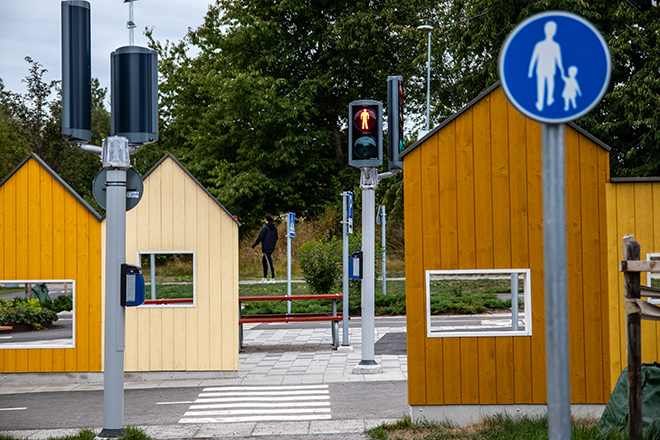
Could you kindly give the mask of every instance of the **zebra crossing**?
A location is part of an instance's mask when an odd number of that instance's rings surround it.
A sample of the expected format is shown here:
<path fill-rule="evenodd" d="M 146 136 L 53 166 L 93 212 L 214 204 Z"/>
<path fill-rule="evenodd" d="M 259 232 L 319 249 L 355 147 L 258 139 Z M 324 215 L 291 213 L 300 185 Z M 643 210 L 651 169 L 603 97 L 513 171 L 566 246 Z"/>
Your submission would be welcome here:
<path fill-rule="evenodd" d="M 266 421 L 297 421 L 326 420 L 331 419 L 330 397 L 328 385 L 282 385 L 280 386 L 233 386 L 204 388 L 179 422 L 180 424 L 193 423 L 201 424 L 209 423 L 257 422 Z"/>

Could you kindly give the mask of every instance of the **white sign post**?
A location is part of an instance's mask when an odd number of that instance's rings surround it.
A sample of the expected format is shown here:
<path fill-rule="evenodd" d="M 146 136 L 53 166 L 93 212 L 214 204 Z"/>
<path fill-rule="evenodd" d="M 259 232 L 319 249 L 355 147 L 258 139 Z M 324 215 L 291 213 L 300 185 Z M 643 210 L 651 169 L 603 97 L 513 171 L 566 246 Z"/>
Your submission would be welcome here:
<path fill-rule="evenodd" d="M 532 16 L 519 24 L 507 37 L 500 53 L 499 73 L 504 93 L 513 106 L 524 115 L 542 123 L 542 166 L 544 229 L 545 314 L 546 330 L 547 402 L 550 440 L 571 439 L 571 417 L 568 322 L 565 169 L 565 146 L 564 123 L 574 120 L 586 114 L 598 104 L 607 90 L 611 72 L 611 61 L 606 42 L 596 28 L 582 17 L 563 11 L 550 11 Z"/>

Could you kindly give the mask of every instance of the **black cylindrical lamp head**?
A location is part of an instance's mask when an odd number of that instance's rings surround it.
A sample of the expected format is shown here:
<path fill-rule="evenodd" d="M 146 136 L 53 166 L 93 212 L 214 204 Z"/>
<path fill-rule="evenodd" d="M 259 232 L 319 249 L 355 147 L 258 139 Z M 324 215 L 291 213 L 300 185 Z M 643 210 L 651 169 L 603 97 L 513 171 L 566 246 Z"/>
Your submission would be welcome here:
<path fill-rule="evenodd" d="M 144 145 L 158 140 L 158 89 L 157 52 L 147 48 L 136 46 L 126 46 L 116 49 L 111 55 L 111 135 L 123 136 L 129 139 L 129 143 L 135 145 Z"/>

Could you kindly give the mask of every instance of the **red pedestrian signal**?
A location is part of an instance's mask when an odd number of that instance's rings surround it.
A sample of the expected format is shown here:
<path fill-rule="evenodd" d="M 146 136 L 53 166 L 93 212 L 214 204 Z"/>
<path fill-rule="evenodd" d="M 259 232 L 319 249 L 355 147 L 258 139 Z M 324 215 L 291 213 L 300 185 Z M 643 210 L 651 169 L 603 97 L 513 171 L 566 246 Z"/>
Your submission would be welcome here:
<path fill-rule="evenodd" d="M 382 165 L 382 103 L 376 101 L 366 100 L 351 102 L 349 106 L 349 126 L 349 165 L 357 167 L 376 167 Z"/>

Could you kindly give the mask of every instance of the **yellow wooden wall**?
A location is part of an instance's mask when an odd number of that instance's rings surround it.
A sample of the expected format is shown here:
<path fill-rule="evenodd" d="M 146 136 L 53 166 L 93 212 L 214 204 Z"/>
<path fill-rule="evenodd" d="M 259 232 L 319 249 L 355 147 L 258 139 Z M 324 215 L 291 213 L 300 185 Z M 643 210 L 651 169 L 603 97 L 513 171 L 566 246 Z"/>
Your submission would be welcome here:
<path fill-rule="evenodd" d="M 127 264 L 138 264 L 135 252 L 196 251 L 196 307 L 154 307 L 126 308 L 126 334 L 125 371 L 157 371 L 196 370 L 229 371 L 238 370 L 238 224 L 172 156 L 168 155 L 144 180 L 144 195 L 137 207 L 127 213 Z"/>
<path fill-rule="evenodd" d="M 23 165 L 0 186 L 0 280 L 30 280 L 75 279 L 75 348 L 57 349 L 0 349 L 0 373 L 34 372 L 101 372 L 101 234 L 98 214 L 80 202 L 36 155 L 31 155 Z"/>
<path fill-rule="evenodd" d="M 416 405 L 495 404 L 542 404 L 546 401 L 545 323 L 544 318 L 541 135 L 540 125 L 523 117 L 509 105 L 500 88 L 496 88 L 453 118 L 424 142 L 404 155 L 404 182 L 408 332 L 409 404 Z M 571 127 L 566 125 L 566 146 L 569 313 L 571 395 L 572 403 L 605 403 L 610 396 L 609 357 L 607 352 L 608 326 L 605 183 L 609 175 L 608 152 Z M 496 269 L 501 268 L 531 268 L 533 336 L 527 337 L 487 337 L 427 338 L 425 330 L 425 269 Z"/>
<path fill-rule="evenodd" d="M 622 237 L 632 233 L 641 247 L 641 259 L 645 259 L 647 253 L 660 253 L 660 182 L 647 182 L 639 181 L 626 183 L 610 183 L 606 185 L 608 206 L 607 215 L 608 237 L 609 304 L 610 337 L 609 341 L 611 356 L 610 380 L 613 387 L 622 369 L 627 366 L 627 354 L 625 320 L 623 296 L 623 275 L 618 272 L 618 264 L 622 259 Z M 660 330 L 659 323 L 650 321 L 642 321 L 642 360 L 649 363 L 658 361 L 660 353 Z M 641 273 L 642 284 L 646 285 L 646 273 Z"/>

